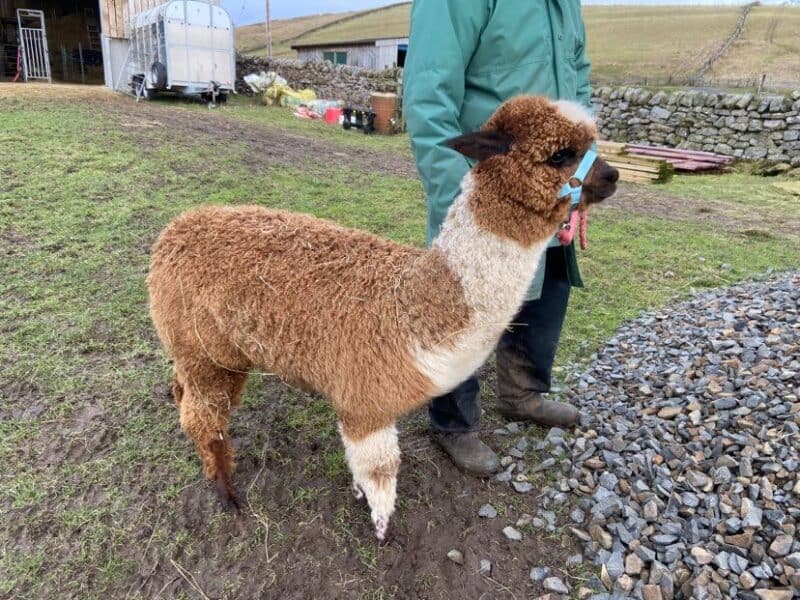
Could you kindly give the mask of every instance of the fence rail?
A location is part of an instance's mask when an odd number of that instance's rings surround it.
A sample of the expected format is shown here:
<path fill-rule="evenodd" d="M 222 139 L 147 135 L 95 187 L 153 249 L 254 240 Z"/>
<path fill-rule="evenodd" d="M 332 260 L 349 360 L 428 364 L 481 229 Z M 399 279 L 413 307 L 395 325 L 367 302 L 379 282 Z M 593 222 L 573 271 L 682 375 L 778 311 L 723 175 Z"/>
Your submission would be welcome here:
<path fill-rule="evenodd" d="M 608 86 L 612 87 L 629 86 L 660 88 L 667 87 L 682 87 L 703 90 L 712 90 L 722 92 L 729 90 L 754 90 L 779 93 L 800 89 L 800 80 L 784 80 L 765 74 L 752 74 L 734 78 L 696 77 L 688 75 L 672 75 L 664 77 L 638 77 L 634 76 L 619 78 L 607 78 L 599 76 L 592 82 L 594 86 Z"/>

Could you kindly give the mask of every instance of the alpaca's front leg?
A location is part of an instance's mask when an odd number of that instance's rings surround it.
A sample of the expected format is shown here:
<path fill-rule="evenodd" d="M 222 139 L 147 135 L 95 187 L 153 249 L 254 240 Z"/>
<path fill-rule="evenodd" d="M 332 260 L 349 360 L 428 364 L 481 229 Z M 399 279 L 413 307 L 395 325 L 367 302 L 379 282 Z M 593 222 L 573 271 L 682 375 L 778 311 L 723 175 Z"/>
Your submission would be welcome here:
<path fill-rule="evenodd" d="M 348 435 L 349 428 L 345 425 L 340 424 L 340 431 L 345 449 L 345 456 L 349 467 L 353 475 L 353 487 L 357 497 L 360 490 L 366 496 L 378 540 L 383 541 L 386 535 L 389 520 L 393 512 L 396 498 L 396 480 L 400 462 L 400 454 L 396 429 L 394 424 L 356 438 L 352 434 Z"/>

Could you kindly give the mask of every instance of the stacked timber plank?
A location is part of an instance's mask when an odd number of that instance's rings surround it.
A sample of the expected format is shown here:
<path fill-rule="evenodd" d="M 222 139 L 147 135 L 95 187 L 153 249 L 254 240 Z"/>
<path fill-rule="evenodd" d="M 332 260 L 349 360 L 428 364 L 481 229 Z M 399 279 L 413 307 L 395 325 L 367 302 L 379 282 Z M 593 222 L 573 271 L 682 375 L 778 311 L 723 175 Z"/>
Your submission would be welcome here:
<path fill-rule="evenodd" d="M 734 158 L 709 152 L 693 151 L 667 147 L 602 141 L 597 144 L 600 155 L 610 164 L 620 170 L 620 180 L 639 183 L 665 182 L 671 178 L 674 172 L 715 172 L 723 170 L 733 162 Z"/>
<path fill-rule="evenodd" d="M 709 152 L 686 150 L 660 146 L 652 146 L 632 144 L 626 144 L 626 149 L 631 155 L 661 158 L 669 162 L 676 171 L 692 172 L 705 171 L 718 171 L 733 163 L 732 157 Z"/>
<path fill-rule="evenodd" d="M 627 182 L 648 184 L 658 182 L 667 182 L 671 177 L 674 171 L 668 161 L 657 157 L 644 157 L 631 155 L 626 148 L 627 144 L 602 141 L 598 143 L 598 152 L 608 164 L 618 169 L 620 176 L 620 181 Z"/>

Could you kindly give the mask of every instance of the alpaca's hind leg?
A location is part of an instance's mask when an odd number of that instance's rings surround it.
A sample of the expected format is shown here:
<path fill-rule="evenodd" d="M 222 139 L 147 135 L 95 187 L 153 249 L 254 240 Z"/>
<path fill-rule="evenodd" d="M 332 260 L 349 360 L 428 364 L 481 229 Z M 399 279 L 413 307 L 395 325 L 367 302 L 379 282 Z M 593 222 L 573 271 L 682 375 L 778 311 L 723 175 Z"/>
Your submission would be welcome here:
<path fill-rule="evenodd" d="M 183 395 L 183 383 L 182 385 L 176 366 L 173 370 L 172 389 L 173 398 L 177 406 L 180 407 L 181 402 Z"/>
<path fill-rule="evenodd" d="M 214 367 L 210 367 L 202 371 L 181 369 L 178 383 L 182 388 L 182 397 L 179 405 L 181 426 L 193 440 L 201 457 L 205 476 L 214 482 L 220 501 L 226 509 L 231 507 L 240 508 L 239 497 L 230 480 L 234 465 L 233 454 L 228 431 L 228 421 L 231 407 L 237 405 L 247 374 L 237 373 Z"/>
<path fill-rule="evenodd" d="M 358 498 L 360 493 L 366 496 L 378 540 L 383 541 L 387 531 L 389 520 L 394 510 L 396 495 L 397 474 L 400 462 L 400 454 L 396 429 L 394 424 L 355 438 L 346 425 L 340 424 L 340 431 L 345 449 L 345 456 L 353 477 L 353 488 Z"/>

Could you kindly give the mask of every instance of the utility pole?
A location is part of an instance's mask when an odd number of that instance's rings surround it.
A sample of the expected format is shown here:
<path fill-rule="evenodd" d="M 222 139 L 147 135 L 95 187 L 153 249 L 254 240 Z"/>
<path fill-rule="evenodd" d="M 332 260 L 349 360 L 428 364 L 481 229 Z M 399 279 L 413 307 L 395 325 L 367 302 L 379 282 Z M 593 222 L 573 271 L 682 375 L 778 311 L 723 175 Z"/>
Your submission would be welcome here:
<path fill-rule="evenodd" d="M 270 7 L 270 0 L 266 0 L 266 36 L 267 44 L 266 42 L 267 56 L 268 58 L 272 58 L 272 47 L 271 30 Z"/>

